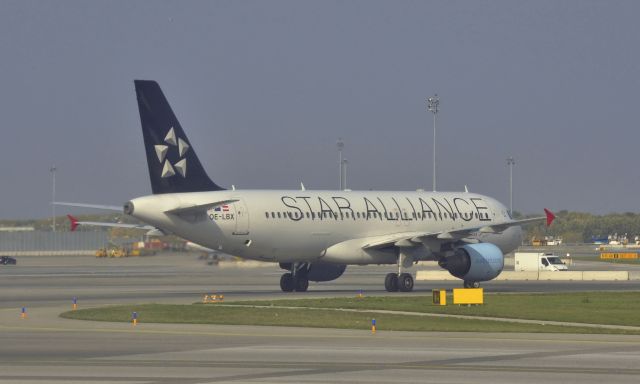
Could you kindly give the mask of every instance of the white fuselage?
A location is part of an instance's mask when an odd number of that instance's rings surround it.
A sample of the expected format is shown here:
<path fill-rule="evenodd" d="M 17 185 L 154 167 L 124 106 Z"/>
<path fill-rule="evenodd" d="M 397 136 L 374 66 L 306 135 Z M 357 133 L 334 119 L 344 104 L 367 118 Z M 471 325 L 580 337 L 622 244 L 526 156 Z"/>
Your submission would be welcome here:
<path fill-rule="evenodd" d="M 225 190 L 221 191 L 150 195 L 134 199 L 132 216 L 157 227 L 204 246 L 243 258 L 277 262 L 302 262 L 323 261 L 347 264 L 396 263 L 398 255 L 391 252 L 363 252 L 362 247 L 369 240 L 405 233 L 426 234 L 447 232 L 467 228 L 478 228 L 511 221 L 506 208 L 495 199 L 472 193 L 440 192 L 423 192 L 264 190 L 243 191 Z M 499 234 L 474 234 L 476 240 L 495 243 L 506 254 L 521 244 L 521 229 L 516 225 Z M 174 214 L 167 211 L 215 203 L 222 201 L 234 201 L 206 210 Z M 432 254 L 426 249 L 414 256 L 415 260 L 427 260 Z"/>

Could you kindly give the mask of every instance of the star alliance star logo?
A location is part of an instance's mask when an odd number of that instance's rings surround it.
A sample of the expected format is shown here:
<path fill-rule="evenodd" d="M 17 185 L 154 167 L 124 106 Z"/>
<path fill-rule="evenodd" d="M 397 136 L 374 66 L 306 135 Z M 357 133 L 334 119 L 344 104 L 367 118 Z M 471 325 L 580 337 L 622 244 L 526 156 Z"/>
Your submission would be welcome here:
<path fill-rule="evenodd" d="M 156 154 L 160 163 L 164 163 L 161 175 L 162 178 L 167 178 L 175 175 L 177 171 L 183 178 L 186 177 L 187 167 L 187 160 L 184 156 L 189 149 L 189 145 L 181 138 L 176 138 L 174 127 L 171 127 L 164 139 L 164 142 L 170 145 L 155 145 Z M 177 147 L 180 160 L 172 165 L 166 157 L 168 151 L 170 146 Z"/>

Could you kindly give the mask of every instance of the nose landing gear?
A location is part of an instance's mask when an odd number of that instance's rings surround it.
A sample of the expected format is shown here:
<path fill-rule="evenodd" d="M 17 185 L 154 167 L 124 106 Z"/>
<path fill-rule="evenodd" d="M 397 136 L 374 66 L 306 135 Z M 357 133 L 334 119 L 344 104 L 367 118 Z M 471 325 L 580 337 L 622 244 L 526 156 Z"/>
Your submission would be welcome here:
<path fill-rule="evenodd" d="M 463 283 L 464 288 L 478 288 L 480 287 L 480 283 L 476 281 L 464 281 L 464 285 Z"/>

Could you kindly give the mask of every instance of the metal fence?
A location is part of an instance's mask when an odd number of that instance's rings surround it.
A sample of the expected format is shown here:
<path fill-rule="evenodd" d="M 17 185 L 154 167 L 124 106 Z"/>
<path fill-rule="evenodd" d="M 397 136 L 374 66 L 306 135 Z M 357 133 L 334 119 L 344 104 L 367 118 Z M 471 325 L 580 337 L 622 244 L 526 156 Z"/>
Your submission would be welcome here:
<path fill-rule="evenodd" d="M 107 231 L 67 232 L 26 231 L 22 232 L 6 232 L 0 233 L 0 254 L 13 256 L 28 255 L 75 255 L 94 254 L 97 249 L 105 247 L 109 244 L 109 235 Z"/>

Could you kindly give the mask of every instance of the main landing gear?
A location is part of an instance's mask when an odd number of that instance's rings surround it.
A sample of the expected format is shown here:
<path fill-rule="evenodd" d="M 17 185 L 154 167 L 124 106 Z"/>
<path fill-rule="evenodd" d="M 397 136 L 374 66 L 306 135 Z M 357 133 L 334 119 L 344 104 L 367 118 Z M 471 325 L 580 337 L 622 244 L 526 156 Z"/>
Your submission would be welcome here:
<path fill-rule="evenodd" d="M 403 273 L 402 271 L 403 265 L 406 269 L 412 265 L 413 261 L 412 259 L 406 257 L 403 252 L 399 252 L 398 255 L 398 262 L 397 260 L 398 272 L 396 273 L 388 273 L 385 277 L 385 289 L 389 292 L 412 292 L 414 285 L 414 279 L 410 273 Z"/>
<path fill-rule="evenodd" d="M 280 287 L 283 292 L 290 292 L 294 291 L 301 292 L 306 292 L 309 285 L 309 281 L 307 275 L 308 268 L 307 263 L 280 264 L 280 265 L 283 269 L 287 269 L 291 271 L 283 274 L 280 280 Z"/>
<path fill-rule="evenodd" d="M 398 291 L 405 292 L 412 292 L 414 285 L 414 279 L 410 273 L 402 273 L 398 274 L 394 273 L 388 273 L 385 278 L 385 289 L 389 292 L 394 292 Z"/>

